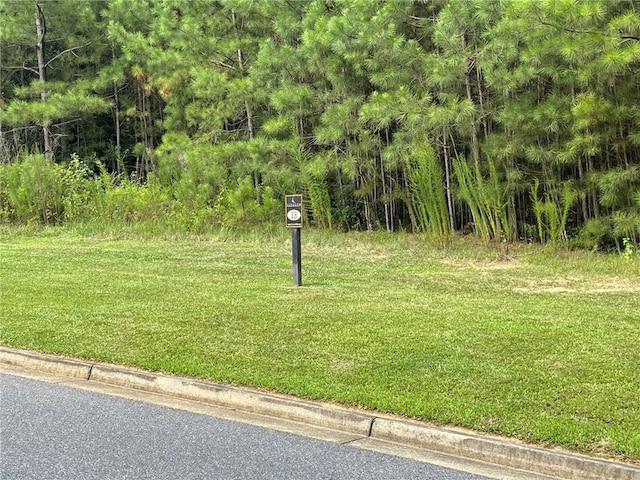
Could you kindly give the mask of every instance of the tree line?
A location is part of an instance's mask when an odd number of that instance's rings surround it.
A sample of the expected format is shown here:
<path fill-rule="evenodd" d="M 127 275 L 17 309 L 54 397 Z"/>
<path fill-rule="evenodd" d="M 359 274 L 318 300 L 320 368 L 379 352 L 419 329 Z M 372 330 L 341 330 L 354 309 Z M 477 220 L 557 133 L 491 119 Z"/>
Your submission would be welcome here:
<path fill-rule="evenodd" d="M 95 215 L 111 194 L 127 212 L 148 201 L 191 229 L 207 223 L 256 223 L 281 217 L 284 194 L 304 193 L 309 221 L 320 227 L 344 230 L 409 230 L 443 238 L 455 232 L 473 233 L 488 241 L 532 240 L 547 243 L 570 243 L 591 247 L 640 240 L 640 17 L 636 2 L 601 0 L 167 0 L 6 0 L 0 3 L 1 40 L 0 133 L 0 215 L 4 221 L 73 219 L 88 204 L 84 215 Z M 42 191 L 32 186 L 46 177 L 56 181 L 53 204 L 21 215 L 20 202 L 36 202 Z"/>

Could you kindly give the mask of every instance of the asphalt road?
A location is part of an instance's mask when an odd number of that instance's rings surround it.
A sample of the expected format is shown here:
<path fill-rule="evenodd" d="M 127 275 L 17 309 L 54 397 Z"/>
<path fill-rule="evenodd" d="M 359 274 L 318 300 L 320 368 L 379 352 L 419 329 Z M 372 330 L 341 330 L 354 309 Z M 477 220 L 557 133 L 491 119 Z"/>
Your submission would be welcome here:
<path fill-rule="evenodd" d="M 0 373 L 0 478 L 4 480 L 36 479 L 41 480 L 66 479 L 336 479 L 406 479 L 479 480 L 488 478 L 419 461 L 353 447 L 347 444 L 326 441 L 258 426 L 57 384 Z"/>

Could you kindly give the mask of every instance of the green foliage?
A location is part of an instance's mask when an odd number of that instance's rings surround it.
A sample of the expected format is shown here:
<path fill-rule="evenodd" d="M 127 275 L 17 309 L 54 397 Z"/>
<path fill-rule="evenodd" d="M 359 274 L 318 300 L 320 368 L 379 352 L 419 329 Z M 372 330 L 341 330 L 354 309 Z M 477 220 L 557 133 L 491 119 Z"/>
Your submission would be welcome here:
<path fill-rule="evenodd" d="M 61 82 L 57 83 L 49 82 L 43 85 L 40 81 L 35 81 L 27 87 L 17 88 L 14 91 L 15 98 L 1 111 L 2 115 L 0 118 L 4 124 L 11 126 L 20 126 L 35 123 L 41 125 L 50 124 L 55 121 L 80 116 L 89 116 L 106 111 L 109 107 L 109 103 L 104 99 L 90 95 L 90 85 L 86 83 L 76 84 L 71 88 L 66 84 Z M 44 89 L 48 90 L 46 102 L 32 100 L 39 97 L 35 93 Z"/>
<path fill-rule="evenodd" d="M 627 261 L 631 261 L 637 251 L 637 246 L 632 242 L 630 238 L 623 238 L 623 250 L 621 253 L 622 257 L 626 259 Z"/>
<path fill-rule="evenodd" d="M 442 178 L 442 172 L 432 147 L 426 143 L 417 146 L 409 152 L 406 161 L 406 173 L 410 186 L 408 201 L 411 216 L 417 231 L 426 232 L 439 239 L 445 239 L 449 234 L 449 223 Z"/>
<path fill-rule="evenodd" d="M 64 214 L 64 170 L 58 165 L 38 154 L 24 156 L 12 164 L 0 165 L 0 199 L 2 203 L 1 213 L 3 221 L 25 223 L 40 223 L 46 225 L 62 221 Z"/>
<path fill-rule="evenodd" d="M 307 181 L 307 189 L 312 211 L 314 221 L 317 226 L 332 229 L 333 225 L 332 220 L 332 208 L 327 185 L 325 181 L 320 179 L 312 178 Z"/>
<path fill-rule="evenodd" d="M 97 73 L 107 62 L 107 46 L 103 40 L 104 33 L 99 14 L 105 6 L 104 2 L 86 2 L 79 0 L 58 0 L 37 2 L 4 1 L 0 7 L 0 22 L 3 26 L 0 41 L 3 67 L 0 71 L 0 82 L 3 100 L 0 104 L 0 123 L 3 132 L 9 131 L 21 146 L 47 155 L 60 154 L 60 158 L 68 157 L 71 153 L 62 139 L 76 136 L 79 130 L 97 127 L 109 131 L 112 127 L 111 122 L 96 121 L 96 117 L 109 111 L 112 102 L 96 79 Z M 6 162 L 19 153 L 12 142 L 7 142 L 1 150 L 1 161 Z M 85 142 L 89 136 L 83 135 Z"/>
<path fill-rule="evenodd" d="M 531 198 L 536 219 L 539 239 L 542 243 L 549 242 L 553 244 L 566 243 L 568 239 L 566 228 L 567 221 L 569 216 L 570 210 L 578 198 L 578 194 L 574 188 L 571 181 L 563 182 L 562 189 L 560 195 L 554 195 L 547 192 L 544 196 L 544 200 L 540 199 L 538 191 L 539 189 L 539 182 L 536 178 L 531 188 Z"/>
<path fill-rule="evenodd" d="M 508 183 L 500 181 L 494 161 L 488 160 L 489 173 L 486 179 L 482 174 L 479 166 L 471 167 L 464 158 L 456 158 L 454 165 L 454 170 L 458 184 L 458 195 L 470 208 L 476 232 L 485 240 L 512 240 L 512 231 L 509 223 L 507 209 L 509 188 Z"/>
<path fill-rule="evenodd" d="M 123 178 L 119 183 L 106 190 L 100 212 L 104 221 L 116 221 L 124 223 L 140 223 L 154 225 L 165 223 L 172 204 L 168 189 L 160 184 L 152 174 L 145 184 L 141 185 L 127 178 Z"/>
<path fill-rule="evenodd" d="M 612 215 L 613 229 L 612 233 L 615 238 L 627 238 L 631 241 L 637 243 L 640 239 L 640 212 L 631 211 L 633 212 L 617 212 Z"/>
<path fill-rule="evenodd" d="M 607 250 L 609 245 L 613 242 L 611 220 L 608 218 L 598 218 L 596 219 L 591 219 L 584 224 L 581 228 L 578 236 L 574 242 L 577 246 L 588 248 L 595 251 L 600 250 Z"/>
<path fill-rule="evenodd" d="M 219 195 L 214 209 L 217 222 L 224 230 L 244 230 L 259 226 L 267 230 L 275 228 L 282 223 L 283 204 L 274 198 L 272 191 L 269 187 L 262 188 L 260 198 L 262 202 L 257 202 L 255 189 L 251 177 L 244 177 L 232 188 L 224 188 Z"/>
<path fill-rule="evenodd" d="M 95 177 L 89 165 L 81 161 L 78 155 L 74 154 L 65 168 L 62 179 L 63 187 L 63 197 L 64 219 L 65 221 L 78 223 L 90 221 L 101 214 L 96 201 L 97 193 L 100 182 L 100 177 Z"/>
<path fill-rule="evenodd" d="M 215 223 L 214 212 L 215 203 L 225 184 L 227 174 L 225 169 L 217 160 L 220 156 L 220 152 L 215 146 L 192 143 L 186 135 L 182 134 L 165 135 L 162 145 L 158 149 L 158 180 L 172 191 L 172 222 L 186 231 L 194 231 L 198 232 L 207 230 Z"/>
<path fill-rule="evenodd" d="M 632 192 L 634 187 L 640 187 L 640 165 L 632 165 L 625 168 L 620 167 L 610 169 L 602 173 L 593 174 L 591 178 L 600 192 L 599 200 L 603 206 L 615 208 L 624 206 L 626 207 L 630 206 L 633 199 Z"/>
<path fill-rule="evenodd" d="M 101 170 L 90 158 L 98 158 L 112 179 L 84 171 L 72 160 L 64 170 L 63 194 L 63 218 L 55 207 L 46 215 L 17 214 L 5 193 L 2 202 L 3 217 L 18 221 L 94 221 L 115 212 L 127 221 L 162 217 L 174 227 L 188 231 L 206 231 L 210 225 L 243 223 L 242 199 L 252 188 L 257 206 L 267 188 L 277 200 L 294 191 L 305 193 L 311 218 L 318 227 L 345 229 L 421 230 L 440 236 L 473 228 L 484 239 L 511 242 L 526 236 L 544 243 L 618 245 L 623 238 L 637 239 L 640 208 L 640 101 L 635 70 L 640 59 L 640 16 L 631 2 L 504 0 L 441 0 L 428 2 L 399 0 L 205 1 L 60 0 L 55 2 L 3 2 L 0 12 L 3 65 L 0 71 L 0 163 L 12 163 L 20 151 L 41 152 L 64 165 L 75 153 L 90 169 Z M 144 182 L 154 176 L 162 201 L 151 208 Z M 47 32 L 38 32 L 36 19 L 46 22 Z M 241 208 L 235 221 L 228 205 Z M 257 220 L 261 215 L 247 214 L 245 221 Z M 34 48 L 40 34 L 43 48 Z"/>

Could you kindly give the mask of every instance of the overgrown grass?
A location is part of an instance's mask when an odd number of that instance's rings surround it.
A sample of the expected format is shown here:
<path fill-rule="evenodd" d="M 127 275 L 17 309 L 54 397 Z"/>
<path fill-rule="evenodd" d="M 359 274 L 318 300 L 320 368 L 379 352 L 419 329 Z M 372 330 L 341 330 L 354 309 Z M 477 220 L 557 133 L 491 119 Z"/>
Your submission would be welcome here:
<path fill-rule="evenodd" d="M 550 444 L 636 461 L 640 460 L 640 260 L 589 253 L 551 252 L 520 245 L 506 255 L 465 240 L 452 240 L 447 247 L 431 247 L 415 236 L 303 233 L 303 287 L 292 287 L 289 235 L 285 230 L 263 235 L 161 238 L 127 233 L 92 235 L 47 229 L 37 233 L 12 229 L 2 231 L 0 266 L 1 283 L 0 342 L 9 345 L 270 389 L 316 399 L 323 399 Z"/>

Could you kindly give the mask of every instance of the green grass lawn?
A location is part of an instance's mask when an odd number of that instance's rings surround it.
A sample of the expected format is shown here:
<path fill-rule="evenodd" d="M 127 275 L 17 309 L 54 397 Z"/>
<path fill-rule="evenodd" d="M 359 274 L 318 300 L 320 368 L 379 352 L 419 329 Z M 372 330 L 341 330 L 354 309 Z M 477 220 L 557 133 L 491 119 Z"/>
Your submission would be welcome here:
<path fill-rule="evenodd" d="M 520 245 L 506 259 L 490 249 L 459 240 L 447 248 L 430 246 L 411 236 L 373 238 L 369 235 L 320 235 L 303 232 L 303 287 L 292 286 L 290 239 L 286 236 L 269 240 L 98 238 L 48 230 L 34 235 L 4 231 L 0 246 L 0 342 L 7 345 L 270 389 L 316 399 L 323 399 L 448 424 L 635 461 L 640 461 L 640 257 L 629 260 L 617 255 L 544 251 Z"/>

